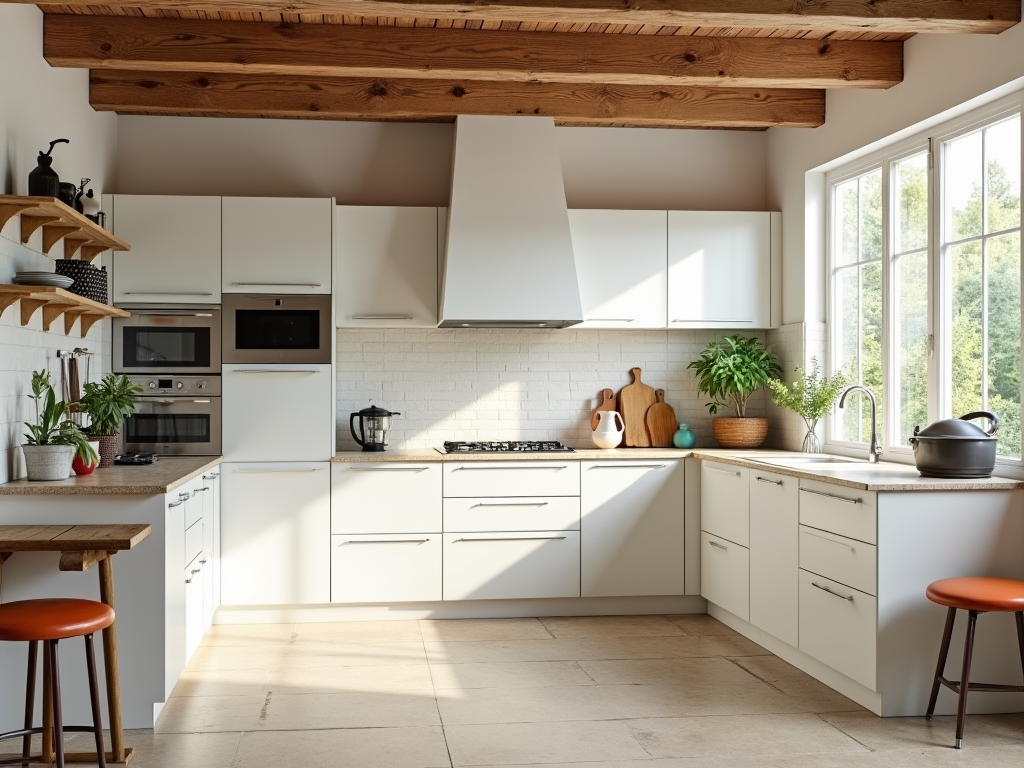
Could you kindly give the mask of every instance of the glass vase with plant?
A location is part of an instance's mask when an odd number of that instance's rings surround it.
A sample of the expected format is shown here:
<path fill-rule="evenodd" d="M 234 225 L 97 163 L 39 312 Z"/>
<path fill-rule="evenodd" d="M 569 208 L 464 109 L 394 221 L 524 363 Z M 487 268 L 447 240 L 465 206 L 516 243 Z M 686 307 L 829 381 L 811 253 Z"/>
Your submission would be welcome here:
<path fill-rule="evenodd" d="M 809 373 L 802 366 L 795 369 L 796 378 L 792 384 L 788 386 L 778 378 L 767 383 L 772 393 L 774 403 L 778 406 L 793 411 L 802 417 L 808 429 L 803 441 L 802 451 L 806 453 L 820 453 L 822 449 L 819 437 L 816 432 L 818 421 L 832 410 L 833 406 L 848 382 L 843 372 L 838 372 L 831 376 L 824 376 L 816 358 L 812 357 Z"/>
<path fill-rule="evenodd" d="M 96 460 L 97 456 L 84 432 L 68 418 L 68 405 L 63 401 L 57 401 L 48 370 L 33 372 L 31 385 L 35 411 L 35 422 L 25 422 L 28 431 L 25 435 L 27 443 L 23 447 L 29 480 L 58 480 L 65 479 L 70 475 L 72 459 L 77 455 L 90 462 Z"/>
<path fill-rule="evenodd" d="M 141 386 L 133 384 L 128 377 L 107 373 L 99 383 L 85 383 L 84 393 L 79 403 L 80 410 L 89 416 L 91 422 L 87 430 L 89 435 L 100 441 L 100 468 L 112 465 L 117 448 L 117 437 L 124 420 L 135 413 L 139 394 L 143 391 Z"/>
<path fill-rule="evenodd" d="M 717 415 L 722 408 L 734 409 L 736 417 L 719 417 L 712 420 L 712 430 L 717 441 L 724 447 L 737 448 L 751 448 L 759 446 L 767 435 L 767 419 L 747 416 L 747 405 L 751 396 L 782 373 L 775 354 L 762 346 L 760 339 L 756 337 L 727 336 L 721 340 L 710 342 L 698 359 L 689 363 L 688 368 L 695 371 L 698 379 L 698 392 L 713 399 L 706 406 L 712 415 Z"/>

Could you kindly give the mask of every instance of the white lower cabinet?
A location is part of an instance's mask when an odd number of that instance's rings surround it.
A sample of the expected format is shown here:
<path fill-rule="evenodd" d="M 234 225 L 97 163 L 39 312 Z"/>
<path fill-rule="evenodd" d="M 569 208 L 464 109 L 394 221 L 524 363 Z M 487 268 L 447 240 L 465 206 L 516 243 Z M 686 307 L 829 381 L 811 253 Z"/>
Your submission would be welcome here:
<path fill-rule="evenodd" d="M 333 464 L 331 470 L 331 533 L 360 534 L 401 533 L 424 531 L 439 533 L 442 529 L 442 475 L 440 463 L 368 462 Z"/>
<path fill-rule="evenodd" d="M 709 601 L 745 620 L 749 620 L 750 578 L 750 564 L 748 548 L 706 532 L 702 532 L 701 559 L 701 595 Z"/>
<path fill-rule="evenodd" d="M 717 462 L 703 461 L 701 469 L 701 529 L 745 546 L 749 546 L 749 469 L 735 465 Z"/>
<path fill-rule="evenodd" d="M 472 461 L 443 463 L 444 497 L 506 497 L 529 496 L 580 496 L 580 461 L 545 460 L 541 461 Z"/>
<path fill-rule="evenodd" d="M 222 575 L 221 596 L 224 605 L 320 604 L 330 602 L 330 467 L 328 463 L 282 463 L 224 463 L 221 468 L 223 502 L 221 544 Z"/>
<path fill-rule="evenodd" d="M 205 609 L 206 591 L 205 586 L 207 574 L 200 563 L 196 560 L 185 572 L 185 656 L 186 662 L 190 659 L 199 645 L 205 632 Z"/>
<path fill-rule="evenodd" d="M 826 531 L 800 526 L 799 559 L 800 567 L 809 572 L 823 575 L 868 594 L 875 595 L 877 591 L 877 551 L 875 546 L 851 539 Z"/>
<path fill-rule="evenodd" d="M 455 600 L 580 597 L 580 533 L 573 531 L 552 531 L 548 532 L 470 533 L 445 533 L 443 555 L 443 596 L 445 600 Z"/>
<path fill-rule="evenodd" d="M 750 470 L 749 526 L 750 530 L 750 578 L 749 621 L 756 627 L 793 646 L 798 645 L 798 535 L 799 509 L 798 478 L 755 470 Z"/>
<path fill-rule="evenodd" d="M 331 540 L 331 602 L 342 603 L 438 601 L 442 599 L 442 544 L 441 533 L 428 534 L 346 535 L 332 535 Z"/>
<path fill-rule="evenodd" d="M 448 498 L 443 501 L 444 530 L 461 532 L 563 530 L 580 530 L 580 497 L 568 497 Z"/>
<path fill-rule="evenodd" d="M 581 462 L 581 594 L 585 597 L 659 595 L 681 595 L 685 593 L 683 492 L 684 470 L 682 461 L 638 461 Z"/>
<path fill-rule="evenodd" d="M 801 569 L 799 575 L 800 612 L 799 649 L 872 690 L 876 690 L 877 601 L 875 597 Z"/>

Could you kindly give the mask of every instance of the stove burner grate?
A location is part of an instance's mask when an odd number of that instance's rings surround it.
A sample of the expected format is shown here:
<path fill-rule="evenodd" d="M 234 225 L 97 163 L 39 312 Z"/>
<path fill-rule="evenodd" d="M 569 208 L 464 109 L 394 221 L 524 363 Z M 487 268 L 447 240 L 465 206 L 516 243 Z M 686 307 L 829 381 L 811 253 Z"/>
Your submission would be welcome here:
<path fill-rule="evenodd" d="M 481 442 L 446 441 L 444 445 L 445 453 L 545 453 L 559 452 L 563 453 L 574 452 L 573 448 L 565 446 L 557 441 L 503 441 Z"/>

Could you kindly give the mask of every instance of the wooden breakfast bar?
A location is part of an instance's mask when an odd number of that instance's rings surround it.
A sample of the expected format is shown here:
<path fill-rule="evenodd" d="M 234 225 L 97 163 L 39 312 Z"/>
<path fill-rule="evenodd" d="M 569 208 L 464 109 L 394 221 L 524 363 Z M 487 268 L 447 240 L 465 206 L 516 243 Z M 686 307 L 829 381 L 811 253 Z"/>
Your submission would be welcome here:
<path fill-rule="evenodd" d="M 152 527 L 147 524 L 86 524 L 82 525 L 0 525 L 0 565 L 17 552 L 60 552 L 59 570 L 83 572 L 98 564 L 100 601 L 116 610 L 113 568 L 113 556 L 119 552 L 132 549 L 151 535 Z M 116 623 L 102 632 L 111 749 L 106 758 L 109 763 L 128 763 L 132 757 L 132 749 L 124 744 L 121 709 Z M 44 763 L 53 762 L 53 726 L 49 662 L 44 658 L 43 734 L 41 755 L 31 758 Z M 65 759 L 70 762 L 96 762 L 96 752 L 66 753 Z"/>

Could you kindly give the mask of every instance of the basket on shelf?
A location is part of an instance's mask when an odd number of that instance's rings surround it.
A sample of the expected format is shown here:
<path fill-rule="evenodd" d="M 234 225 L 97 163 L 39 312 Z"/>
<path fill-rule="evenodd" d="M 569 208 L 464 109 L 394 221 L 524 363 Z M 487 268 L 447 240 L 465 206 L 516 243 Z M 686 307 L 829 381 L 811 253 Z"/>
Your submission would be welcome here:
<path fill-rule="evenodd" d="M 104 304 L 108 304 L 108 279 L 105 267 L 98 268 L 86 261 L 71 259 L 61 259 L 56 262 L 56 273 L 71 278 L 75 281 L 67 290 L 84 297 Z"/>

